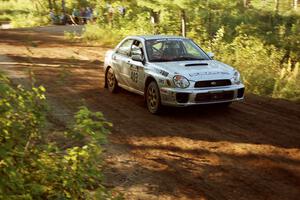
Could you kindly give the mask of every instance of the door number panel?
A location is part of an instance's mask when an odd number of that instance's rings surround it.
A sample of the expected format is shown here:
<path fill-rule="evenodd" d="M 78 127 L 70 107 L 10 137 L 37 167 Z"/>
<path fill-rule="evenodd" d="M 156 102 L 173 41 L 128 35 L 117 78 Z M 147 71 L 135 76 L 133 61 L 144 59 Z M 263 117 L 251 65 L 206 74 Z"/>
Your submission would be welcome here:
<path fill-rule="evenodd" d="M 135 66 L 131 65 L 130 70 L 130 77 L 133 82 L 137 83 L 138 81 L 138 68 Z"/>

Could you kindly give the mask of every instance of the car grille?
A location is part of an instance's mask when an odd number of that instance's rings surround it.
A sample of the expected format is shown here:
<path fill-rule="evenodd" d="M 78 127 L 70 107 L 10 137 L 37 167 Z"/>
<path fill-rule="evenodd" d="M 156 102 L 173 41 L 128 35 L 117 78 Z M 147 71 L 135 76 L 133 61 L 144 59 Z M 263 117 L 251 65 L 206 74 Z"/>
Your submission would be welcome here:
<path fill-rule="evenodd" d="M 232 100 L 234 97 L 234 91 L 224 91 L 226 92 L 214 93 L 200 93 L 196 95 L 195 101 L 198 102 L 206 102 L 219 101 Z"/>
<path fill-rule="evenodd" d="M 207 87 L 211 87 L 224 86 L 231 85 L 231 81 L 229 79 L 225 79 L 223 80 L 216 80 L 204 81 L 200 81 L 196 82 L 194 87 L 196 88 Z"/>

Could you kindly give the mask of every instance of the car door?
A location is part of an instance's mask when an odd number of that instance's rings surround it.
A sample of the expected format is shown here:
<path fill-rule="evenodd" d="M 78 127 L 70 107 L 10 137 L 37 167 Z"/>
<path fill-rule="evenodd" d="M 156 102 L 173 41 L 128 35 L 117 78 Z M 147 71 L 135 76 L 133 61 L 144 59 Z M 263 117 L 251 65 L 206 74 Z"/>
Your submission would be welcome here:
<path fill-rule="evenodd" d="M 144 63 L 139 61 L 135 61 L 131 59 L 130 58 L 129 65 L 129 70 L 128 74 L 130 77 L 130 87 L 139 91 L 143 92 L 143 87 L 145 75 L 144 72 Z M 130 56 L 136 55 L 140 55 L 143 59 L 145 59 L 144 56 L 143 46 L 141 41 L 135 40 L 132 45 L 131 49 Z"/>
<path fill-rule="evenodd" d="M 129 64 L 131 59 L 130 58 L 130 51 L 134 40 L 132 39 L 127 39 L 119 46 L 115 53 L 112 57 L 112 62 L 114 66 L 114 70 L 116 71 L 116 75 L 119 83 L 123 85 L 129 86 L 130 82 L 129 84 L 130 77 L 128 76 L 129 72 Z"/>

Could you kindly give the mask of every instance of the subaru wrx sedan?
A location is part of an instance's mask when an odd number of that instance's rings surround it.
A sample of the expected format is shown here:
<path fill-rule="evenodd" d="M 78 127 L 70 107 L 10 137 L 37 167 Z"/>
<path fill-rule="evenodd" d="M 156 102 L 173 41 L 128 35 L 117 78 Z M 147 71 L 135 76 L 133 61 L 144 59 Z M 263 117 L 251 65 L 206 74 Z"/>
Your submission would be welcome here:
<path fill-rule="evenodd" d="M 105 86 L 111 92 L 116 92 L 119 87 L 144 96 L 147 107 L 150 112 L 154 114 L 161 112 L 162 106 L 189 106 L 203 104 L 218 104 L 224 106 L 229 106 L 232 102 L 243 100 L 244 96 L 244 86 L 241 81 L 239 72 L 232 67 L 223 63 L 213 59 L 213 54 L 204 52 L 199 46 L 190 39 L 182 37 L 172 36 L 130 36 L 121 41 L 114 50 L 110 50 L 106 53 L 104 66 L 105 76 Z"/>

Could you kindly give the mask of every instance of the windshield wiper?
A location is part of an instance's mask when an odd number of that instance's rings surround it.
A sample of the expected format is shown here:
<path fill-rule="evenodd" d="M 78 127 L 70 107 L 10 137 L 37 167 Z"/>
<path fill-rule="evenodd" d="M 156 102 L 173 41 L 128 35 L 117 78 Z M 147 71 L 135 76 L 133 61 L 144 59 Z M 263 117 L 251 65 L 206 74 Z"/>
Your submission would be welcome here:
<path fill-rule="evenodd" d="M 181 61 L 185 61 L 192 60 L 194 61 L 199 60 L 197 61 L 202 60 L 208 60 L 203 58 L 187 57 L 179 57 L 177 58 L 168 60 L 164 59 L 153 59 L 149 61 L 152 62 L 168 62 Z"/>
<path fill-rule="evenodd" d="M 175 61 L 179 61 L 192 60 L 208 60 L 203 58 L 199 58 L 184 56 L 184 57 L 180 57 L 173 60 Z"/>
<path fill-rule="evenodd" d="M 158 59 L 153 59 L 149 61 L 152 62 L 168 62 L 173 60 Z"/>

